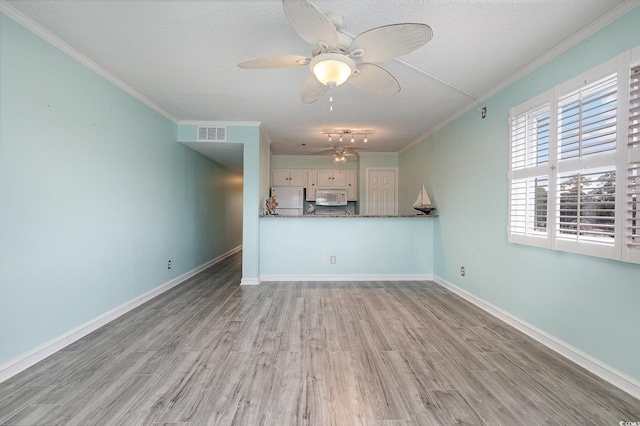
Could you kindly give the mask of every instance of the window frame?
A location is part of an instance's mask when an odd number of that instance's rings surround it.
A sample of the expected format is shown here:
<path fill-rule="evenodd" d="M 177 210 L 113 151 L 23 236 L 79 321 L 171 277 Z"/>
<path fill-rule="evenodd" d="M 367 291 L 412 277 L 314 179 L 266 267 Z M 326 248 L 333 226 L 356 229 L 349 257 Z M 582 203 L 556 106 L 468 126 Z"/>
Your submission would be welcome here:
<path fill-rule="evenodd" d="M 632 160 L 640 162 L 640 146 L 630 149 L 628 140 L 629 126 L 629 111 L 630 73 L 633 66 L 640 64 L 640 45 L 550 89 L 529 100 L 511 108 L 509 119 L 509 168 L 507 234 L 509 243 L 522 244 L 549 249 L 636 263 L 640 263 L 640 246 L 627 245 L 632 225 L 637 226 L 636 219 L 631 216 L 631 190 L 628 184 Z M 615 149 L 604 143 L 592 153 L 562 159 L 560 152 L 560 127 L 561 105 L 567 97 L 615 74 L 617 79 L 615 85 L 615 108 L 608 111 L 615 111 Z M 590 211 L 612 217 L 613 227 L 608 226 L 605 219 L 594 226 L 593 232 L 612 229 L 613 243 L 607 241 L 608 236 L 585 238 L 579 227 L 581 216 L 576 211 L 576 238 L 570 238 L 570 233 L 561 232 L 560 213 L 561 198 L 560 183 L 566 175 L 596 173 L 592 175 L 604 179 L 603 171 L 615 173 L 615 181 L 608 187 L 615 189 L 602 204 L 611 205 L 611 198 L 615 197 L 613 215 L 606 215 L 607 207 L 589 206 Z M 515 126 L 531 113 L 548 104 L 549 113 L 548 163 L 533 164 L 525 158 L 524 165 L 518 156 L 521 142 Z M 531 191 L 525 195 L 518 186 L 527 181 L 532 185 L 538 178 L 548 178 L 546 206 L 546 233 L 535 233 L 539 212 L 537 197 L 531 198 Z M 581 135 L 589 132 L 581 123 L 578 128 Z M 528 145 L 524 148 L 529 153 L 537 149 Z M 579 101 L 581 112 L 584 105 Z M 527 119 L 525 126 L 531 126 Z M 608 183 L 599 184 L 604 188 Z M 585 218 L 583 225 L 590 220 Z M 588 199 L 590 195 L 582 195 Z"/>
<path fill-rule="evenodd" d="M 637 227 L 639 220 L 636 215 L 640 212 L 640 207 L 638 207 L 638 198 L 640 198 L 640 189 L 636 188 L 636 204 L 635 209 L 636 218 L 632 217 L 633 213 L 630 204 L 632 203 L 630 186 L 632 182 L 630 180 L 630 171 L 633 166 L 637 167 L 636 171 L 637 181 L 640 181 L 640 143 L 636 142 L 635 147 L 631 147 L 630 134 L 631 123 L 630 110 L 632 108 L 631 99 L 627 98 L 625 103 L 630 106 L 627 110 L 627 119 L 625 123 L 627 134 L 627 140 L 625 140 L 625 146 L 627 149 L 627 157 L 624 171 L 625 179 L 625 206 L 624 210 L 625 214 L 623 223 L 621 225 L 624 229 L 624 238 L 622 256 L 622 260 L 627 262 L 640 263 L 640 245 L 633 247 L 629 247 L 630 232 L 629 225 L 634 220 Z M 633 68 L 640 67 L 640 45 L 630 51 L 630 57 L 628 69 L 629 74 L 627 78 L 628 84 L 627 96 L 630 95 L 631 71 Z M 640 134 L 640 112 L 634 117 L 636 125 L 634 126 Z M 640 94 L 639 96 L 636 103 L 640 103 Z M 640 230 L 635 231 L 640 233 Z"/>
<path fill-rule="evenodd" d="M 539 95 L 532 99 L 512 109 L 512 113 L 509 122 L 510 135 L 509 152 L 509 201 L 508 230 L 509 242 L 533 245 L 533 246 L 550 248 L 548 236 L 549 228 L 548 213 L 547 216 L 547 230 L 546 235 L 534 234 L 530 234 L 526 228 L 526 223 L 531 221 L 527 215 L 525 218 L 525 229 L 523 233 L 517 233 L 511 232 L 515 226 L 514 222 L 514 218 L 512 214 L 513 206 L 517 201 L 514 196 L 514 182 L 520 182 L 525 181 L 528 188 L 532 180 L 541 178 L 545 178 L 549 181 L 550 176 L 548 168 L 548 163 L 540 164 L 533 166 L 527 166 L 526 154 L 530 149 L 526 140 L 524 145 L 525 158 L 523 167 L 513 168 L 514 155 L 513 132 L 513 119 L 536 111 L 547 106 L 550 115 L 551 109 L 550 105 L 551 99 L 551 92 L 549 91 Z M 552 122 L 549 130 L 550 134 L 556 130 Z M 525 129 L 528 125 L 528 120 L 525 119 Z M 549 194 L 547 191 L 547 204 L 548 206 Z M 550 151 L 548 155 L 552 155 Z"/>

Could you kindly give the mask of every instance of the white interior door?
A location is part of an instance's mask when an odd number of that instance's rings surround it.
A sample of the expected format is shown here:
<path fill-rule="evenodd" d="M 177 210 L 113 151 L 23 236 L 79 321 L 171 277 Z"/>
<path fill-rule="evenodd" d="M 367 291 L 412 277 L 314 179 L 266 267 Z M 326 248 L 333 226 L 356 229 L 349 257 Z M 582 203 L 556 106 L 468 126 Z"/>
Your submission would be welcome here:
<path fill-rule="evenodd" d="M 389 215 L 397 215 L 397 196 L 396 179 L 397 169 L 367 169 L 367 215 L 376 215 L 380 216 Z"/>

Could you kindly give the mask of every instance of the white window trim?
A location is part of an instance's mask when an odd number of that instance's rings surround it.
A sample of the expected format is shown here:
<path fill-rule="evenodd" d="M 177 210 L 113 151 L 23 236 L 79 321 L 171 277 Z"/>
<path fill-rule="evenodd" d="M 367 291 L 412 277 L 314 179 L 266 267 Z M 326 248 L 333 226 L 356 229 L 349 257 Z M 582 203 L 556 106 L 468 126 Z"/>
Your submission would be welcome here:
<path fill-rule="evenodd" d="M 629 141 L 625 141 L 625 145 L 627 148 L 626 156 L 623 161 L 625 169 L 625 190 L 628 183 L 628 176 L 627 169 L 630 164 L 640 162 L 640 148 L 629 148 L 627 142 Z M 640 263 L 640 249 L 630 249 L 624 240 L 622 250 L 622 260 L 627 262 Z M 627 71 L 629 73 L 631 68 L 640 64 L 640 46 L 637 46 L 629 51 L 629 57 Z M 626 217 L 621 220 L 621 226 L 626 233 Z M 627 86 L 625 101 L 629 106 L 629 87 Z M 628 132 L 629 119 L 628 110 L 627 108 L 625 124 Z M 629 81 L 630 75 L 627 73 L 627 81 Z M 625 192 L 625 202 L 628 200 Z M 625 233 L 625 239 L 627 236 Z"/>
<path fill-rule="evenodd" d="M 509 124 L 509 188 L 507 233 L 509 242 L 598 257 L 640 263 L 640 250 L 627 248 L 627 220 L 626 213 L 628 198 L 627 189 L 629 164 L 634 161 L 640 161 L 640 148 L 628 149 L 629 103 L 629 73 L 632 66 L 640 63 L 640 45 L 575 77 L 557 85 L 553 88 L 511 109 Z M 615 167 L 616 177 L 614 245 L 606 245 L 564 240 L 557 235 L 557 208 L 558 176 L 565 173 L 586 171 L 605 167 L 610 168 Z M 558 101 L 560 97 L 593 83 L 613 73 L 617 73 L 616 144 L 615 152 L 606 152 L 573 159 L 558 160 L 557 140 L 558 136 Z M 549 163 L 512 170 L 512 119 L 544 105 L 549 103 L 550 119 Z M 549 177 L 547 197 L 547 236 L 512 234 L 512 181 L 536 177 Z"/>
<path fill-rule="evenodd" d="M 512 181 L 527 179 L 534 179 L 540 177 L 549 177 L 548 164 L 521 168 L 512 170 L 513 148 L 513 144 L 511 143 L 512 119 L 526 113 L 534 111 L 541 108 L 550 103 L 551 99 L 551 91 L 547 91 L 511 109 L 509 124 L 510 139 L 509 148 L 509 196 L 508 201 L 509 209 L 511 212 L 512 200 Z M 513 243 L 524 244 L 545 248 L 550 248 L 548 235 L 524 235 L 512 233 L 512 217 L 510 213 L 508 216 L 508 241 Z M 550 132 L 555 130 L 552 125 Z"/>

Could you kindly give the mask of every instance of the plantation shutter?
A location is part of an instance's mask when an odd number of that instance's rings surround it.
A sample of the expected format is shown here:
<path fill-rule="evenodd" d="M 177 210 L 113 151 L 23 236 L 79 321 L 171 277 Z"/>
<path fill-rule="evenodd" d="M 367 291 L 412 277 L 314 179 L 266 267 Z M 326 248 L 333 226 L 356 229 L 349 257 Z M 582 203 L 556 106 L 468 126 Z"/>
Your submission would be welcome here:
<path fill-rule="evenodd" d="M 619 260 L 640 264 L 640 46 L 628 51 L 554 87 L 547 91 L 510 109 L 509 165 L 508 241 L 555 250 Z"/>
<path fill-rule="evenodd" d="M 558 203 L 556 221 L 556 235 L 558 240 L 571 241 L 578 243 L 589 243 L 613 246 L 615 241 L 615 169 L 592 171 L 588 173 L 575 173 L 568 175 L 559 175 L 557 185 Z"/>
<path fill-rule="evenodd" d="M 613 73 L 565 94 L 558 98 L 557 117 L 558 121 L 557 142 L 557 171 L 555 209 L 555 247 L 562 250 L 614 258 L 615 243 L 616 167 L 618 90 L 617 73 Z"/>
<path fill-rule="evenodd" d="M 510 193 L 508 234 L 510 242 L 522 242 L 542 246 L 547 246 L 547 214 L 549 182 L 549 161 L 550 105 L 546 103 L 512 117 L 511 124 L 510 167 Z"/>
<path fill-rule="evenodd" d="M 625 212 L 626 224 L 626 244 L 628 251 L 628 255 L 633 261 L 640 262 L 640 218 L 638 204 L 640 196 L 640 64 L 631 68 L 630 80 L 629 105 L 628 145 L 629 159 L 627 192 L 627 207 Z"/>
<path fill-rule="evenodd" d="M 629 120 L 629 149 L 640 148 L 640 64 L 631 69 L 630 86 L 630 94 L 629 101 L 630 99 Z"/>
<path fill-rule="evenodd" d="M 511 210 L 510 233 L 516 235 L 538 237 L 546 237 L 547 233 L 547 211 L 548 177 L 535 177 L 536 178 L 513 179 L 511 186 Z"/>
<path fill-rule="evenodd" d="M 615 151 L 616 147 L 617 76 L 614 74 L 566 95 L 559 99 L 558 108 L 558 161 L 574 158 L 579 158 L 609 151 Z"/>

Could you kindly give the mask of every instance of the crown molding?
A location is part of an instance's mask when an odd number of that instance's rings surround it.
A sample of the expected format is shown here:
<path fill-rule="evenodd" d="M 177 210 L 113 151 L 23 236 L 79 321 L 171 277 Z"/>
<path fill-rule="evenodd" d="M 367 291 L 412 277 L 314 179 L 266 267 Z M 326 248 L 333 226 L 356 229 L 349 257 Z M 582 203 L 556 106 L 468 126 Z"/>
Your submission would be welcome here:
<path fill-rule="evenodd" d="M 576 45 L 585 39 L 626 14 L 640 5 L 640 0 L 627 0 L 590 23 L 572 35 L 565 39 L 541 56 L 534 60 L 488 91 L 459 111 L 445 119 L 410 143 L 397 152 L 402 153 L 444 128 L 448 124 L 470 111 L 527 75 L 538 68 Z"/>
<path fill-rule="evenodd" d="M 4 1 L 0 0 L 0 13 L 4 14 L 33 33 L 97 74 L 117 87 L 174 123 L 178 124 L 178 120 L 168 112 L 133 88 L 59 38 L 37 23 Z"/>
<path fill-rule="evenodd" d="M 372 156 L 370 157 L 377 156 L 384 156 L 393 155 L 397 156 L 399 152 L 386 151 L 388 152 L 358 152 L 359 157 L 367 157 Z"/>
<path fill-rule="evenodd" d="M 223 127 L 237 126 L 250 127 L 262 127 L 262 122 L 258 121 L 217 121 L 195 120 L 181 120 L 177 121 L 177 125 L 193 125 L 200 126 Z"/>

